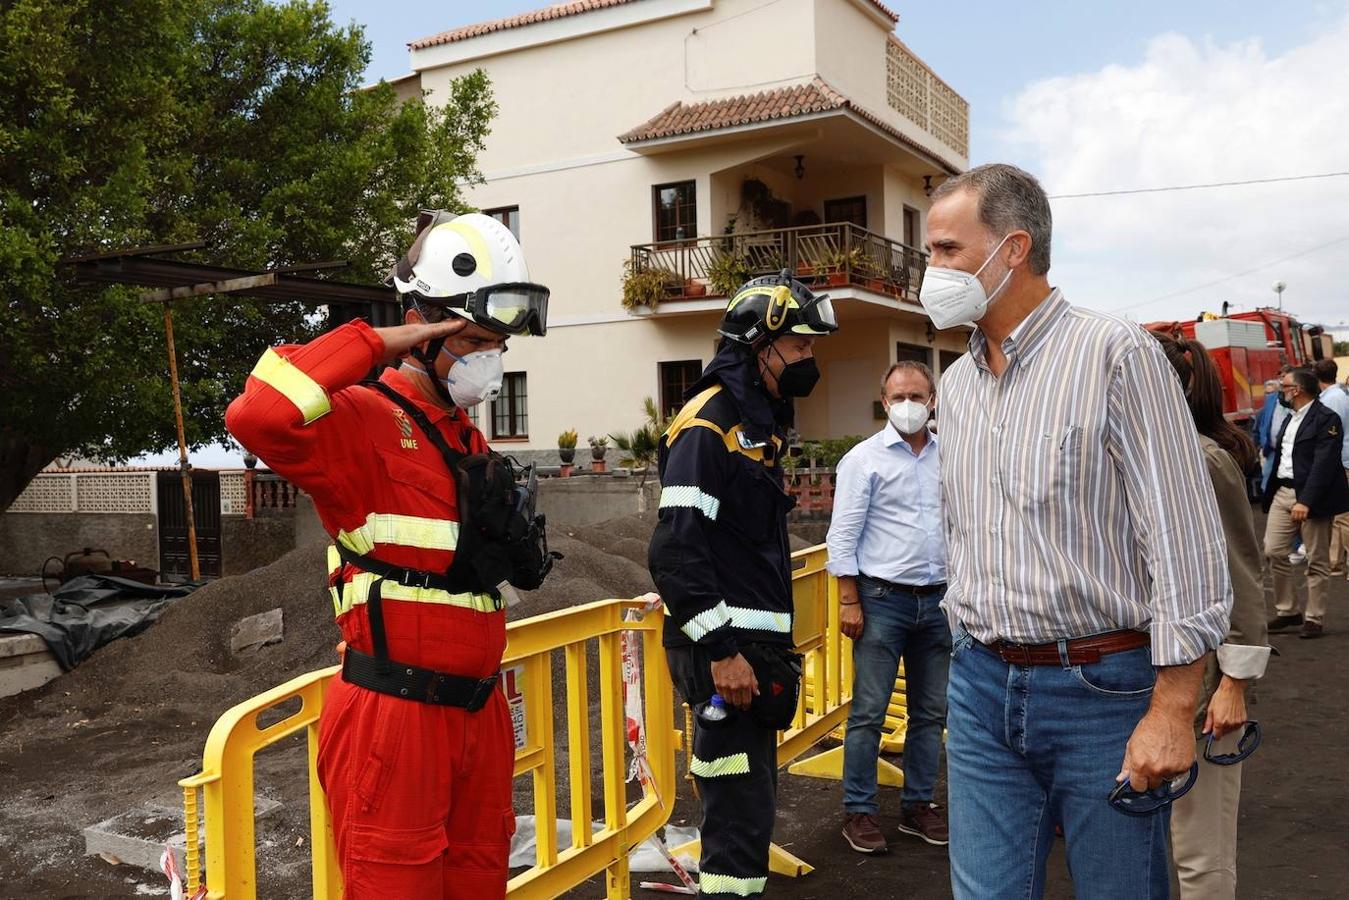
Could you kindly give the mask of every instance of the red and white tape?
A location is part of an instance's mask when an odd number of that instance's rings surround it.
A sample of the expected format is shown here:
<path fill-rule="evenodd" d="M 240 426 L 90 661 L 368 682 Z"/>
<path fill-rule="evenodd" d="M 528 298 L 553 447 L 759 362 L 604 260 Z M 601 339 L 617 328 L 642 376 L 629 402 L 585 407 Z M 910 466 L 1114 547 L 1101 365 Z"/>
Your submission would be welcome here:
<path fill-rule="evenodd" d="M 160 860 L 160 866 L 163 873 L 170 881 L 170 900 L 185 900 L 185 891 L 182 874 L 178 867 L 177 859 L 170 846 L 166 844 Z M 207 891 L 206 887 L 203 883 L 192 896 L 191 900 L 201 900 L 206 897 Z"/>
<path fill-rule="evenodd" d="M 641 662 L 638 651 L 640 640 L 634 631 L 624 630 L 621 634 L 622 672 L 626 738 L 634 756 L 627 779 L 630 783 L 635 778 L 660 801 L 660 795 L 650 766 L 644 729 L 644 705 L 641 684 L 642 679 Z M 655 882 L 640 882 L 638 887 L 654 891 L 692 895 L 698 894 L 698 885 L 656 834 L 649 839 L 656 846 L 683 884 L 679 886 Z M 648 593 L 638 599 L 642 606 L 626 610 L 623 617 L 625 622 L 640 622 L 645 614 L 661 607 L 661 600 L 656 593 Z"/>

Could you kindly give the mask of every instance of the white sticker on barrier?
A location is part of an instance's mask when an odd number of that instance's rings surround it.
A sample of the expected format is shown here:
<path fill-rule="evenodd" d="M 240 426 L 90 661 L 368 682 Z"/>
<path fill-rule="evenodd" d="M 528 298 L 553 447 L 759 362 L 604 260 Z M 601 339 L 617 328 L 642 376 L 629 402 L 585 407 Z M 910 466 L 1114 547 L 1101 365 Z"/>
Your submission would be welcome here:
<path fill-rule="evenodd" d="M 524 675 L 524 666 L 517 666 L 502 670 L 502 685 L 510 713 L 514 738 L 514 747 L 516 751 L 524 749 L 527 741 L 525 710 L 525 700 L 522 690 Z"/>

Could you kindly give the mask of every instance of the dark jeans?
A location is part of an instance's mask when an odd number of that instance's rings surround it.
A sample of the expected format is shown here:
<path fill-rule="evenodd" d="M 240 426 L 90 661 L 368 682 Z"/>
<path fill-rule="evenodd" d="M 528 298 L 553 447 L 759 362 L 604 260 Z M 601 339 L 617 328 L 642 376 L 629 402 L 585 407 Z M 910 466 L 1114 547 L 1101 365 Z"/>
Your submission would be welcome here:
<path fill-rule="evenodd" d="M 943 592 L 920 595 L 892 589 L 881 583 L 862 577 L 857 580 L 863 616 L 863 633 L 853 646 L 854 674 L 852 702 L 844 743 L 844 808 L 848 813 L 877 813 L 877 762 L 882 732 L 901 657 L 905 664 L 908 720 L 903 757 L 904 784 L 901 797 L 903 803 L 931 801 L 938 772 L 947 705 L 946 697 L 952 636 L 940 605 Z"/>

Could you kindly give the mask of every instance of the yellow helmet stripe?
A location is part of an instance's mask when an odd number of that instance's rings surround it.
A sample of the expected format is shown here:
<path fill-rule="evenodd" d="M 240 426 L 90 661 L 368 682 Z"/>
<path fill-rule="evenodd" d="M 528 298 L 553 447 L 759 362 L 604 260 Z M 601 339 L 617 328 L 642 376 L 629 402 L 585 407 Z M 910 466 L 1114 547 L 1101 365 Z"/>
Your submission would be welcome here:
<path fill-rule="evenodd" d="M 489 280 L 492 278 L 492 258 L 487 241 L 479 231 L 470 224 L 457 219 L 435 226 L 439 228 L 446 228 L 454 231 L 463 237 L 468 244 L 477 264 L 476 273 Z"/>

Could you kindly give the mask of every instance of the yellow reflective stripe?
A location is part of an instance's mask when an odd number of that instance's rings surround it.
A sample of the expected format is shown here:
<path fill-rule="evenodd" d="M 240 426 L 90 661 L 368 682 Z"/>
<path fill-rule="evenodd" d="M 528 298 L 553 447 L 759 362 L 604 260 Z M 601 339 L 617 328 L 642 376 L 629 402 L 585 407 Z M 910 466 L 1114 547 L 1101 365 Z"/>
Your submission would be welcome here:
<path fill-rule="evenodd" d="M 479 274 L 490 281 L 492 274 L 491 254 L 486 241 L 480 232 L 470 224 L 456 219 L 437 226 L 437 228 L 446 228 L 454 231 L 463 237 L 468 244 L 477 264 L 475 274 Z"/>
<path fill-rule="evenodd" d="M 688 770 L 694 775 L 706 778 L 748 774 L 750 770 L 748 757 L 747 753 L 743 752 L 710 760 L 703 760 L 693 756 Z"/>
<path fill-rule="evenodd" d="M 329 545 L 327 549 L 327 563 L 329 576 L 336 573 L 343 563 L 339 553 L 334 545 Z"/>
<path fill-rule="evenodd" d="M 766 876 L 746 878 L 724 875 L 703 871 L 699 877 L 700 894 L 733 894 L 744 897 L 763 892 L 766 884 Z"/>
<path fill-rule="evenodd" d="M 365 524 L 350 531 L 339 531 L 338 539 L 342 544 L 357 553 L 368 554 L 372 552 L 375 544 L 392 544 L 421 549 L 452 551 L 456 548 L 460 525 L 453 521 L 408 515 L 371 513 L 367 516 Z"/>
<path fill-rule="evenodd" d="M 328 396 L 322 387 L 310 377 L 272 349 L 267 349 L 250 374 L 278 391 L 300 411 L 307 425 L 329 412 L 331 408 Z"/>
<path fill-rule="evenodd" d="M 409 587 L 394 581 L 384 580 L 380 589 L 382 599 L 445 605 L 471 609 L 481 612 L 495 612 L 498 604 L 490 595 L 470 593 L 453 593 L 433 588 Z M 347 612 L 355 606 L 366 603 L 371 587 L 380 577 L 372 573 L 357 572 L 341 591 L 338 615 Z"/>

